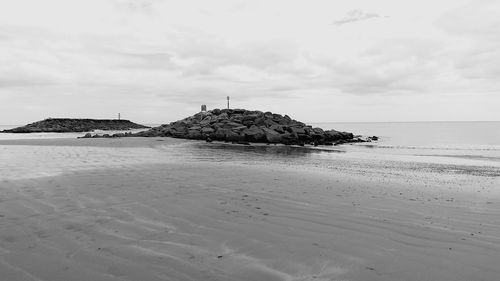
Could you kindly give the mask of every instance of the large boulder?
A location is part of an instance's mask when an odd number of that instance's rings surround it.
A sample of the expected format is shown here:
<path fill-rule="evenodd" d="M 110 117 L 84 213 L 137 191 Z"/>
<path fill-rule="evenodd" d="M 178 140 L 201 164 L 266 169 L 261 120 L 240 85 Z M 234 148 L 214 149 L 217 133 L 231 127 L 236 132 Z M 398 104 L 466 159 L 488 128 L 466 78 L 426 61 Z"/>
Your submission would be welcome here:
<path fill-rule="evenodd" d="M 271 143 L 280 143 L 282 142 L 282 138 L 280 133 L 274 130 L 267 128 L 262 128 L 262 129 L 268 142 Z"/>
<path fill-rule="evenodd" d="M 293 127 L 288 127 L 288 131 L 291 133 L 300 134 L 306 134 L 306 132 L 304 128 L 303 127 L 291 126 Z"/>
<path fill-rule="evenodd" d="M 226 141 L 237 142 L 243 141 L 245 140 L 245 136 L 234 131 L 230 131 L 226 133 L 225 139 Z"/>
<path fill-rule="evenodd" d="M 204 139 L 204 137 L 202 133 L 201 134 L 200 130 L 189 130 L 187 136 L 187 138 L 192 139 Z"/>
<path fill-rule="evenodd" d="M 270 126 L 269 129 L 273 130 L 281 134 L 285 133 L 286 130 L 284 129 L 287 127 L 280 125 L 277 124 Z"/>
<path fill-rule="evenodd" d="M 266 140 L 266 136 L 263 130 L 260 128 L 254 125 L 250 126 L 252 127 L 243 130 L 242 133 L 245 137 L 246 140 L 252 142 L 265 142 Z"/>
<path fill-rule="evenodd" d="M 205 135 L 210 135 L 214 133 L 216 131 L 213 128 L 209 127 L 205 127 L 201 129 L 201 133 Z"/>
<path fill-rule="evenodd" d="M 280 141 L 284 144 L 290 145 L 293 144 L 299 144 L 299 140 L 298 135 L 294 133 L 289 133 L 287 132 L 283 134 L 282 133 L 281 138 L 282 140 Z"/>
<path fill-rule="evenodd" d="M 229 121 L 231 122 L 223 123 L 221 127 L 225 129 L 233 130 L 238 132 L 248 128 L 240 123 L 233 122 Z"/>
<path fill-rule="evenodd" d="M 325 140 L 330 141 L 346 140 L 355 138 L 353 137 L 355 136 L 351 133 L 345 132 L 341 132 L 334 130 L 327 130 L 329 131 L 325 131 Z"/>
<path fill-rule="evenodd" d="M 325 137 L 325 132 L 320 128 L 313 128 L 308 131 L 310 133 L 308 133 L 314 141 L 318 142 L 319 141 L 323 141 Z"/>
<path fill-rule="evenodd" d="M 220 114 L 216 117 L 217 122 L 218 121 L 219 122 L 224 120 L 228 120 L 229 117 L 227 113 L 225 112 L 224 112 Z"/>
<path fill-rule="evenodd" d="M 211 123 L 212 119 L 212 116 L 206 116 L 205 118 L 200 121 L 199 125 L 201 126 L 205 126 Z"/>
<path fill-rule="evenodd" d="M 216 140 L 225 141 L 226 139 L 226 135 L 230 134 L 231 132 L 231 130 L 229 129 L 225 129 L 219 128 L 221 129 L 217 129 L 217 130 L 213 135 L 213 139 Z"/>

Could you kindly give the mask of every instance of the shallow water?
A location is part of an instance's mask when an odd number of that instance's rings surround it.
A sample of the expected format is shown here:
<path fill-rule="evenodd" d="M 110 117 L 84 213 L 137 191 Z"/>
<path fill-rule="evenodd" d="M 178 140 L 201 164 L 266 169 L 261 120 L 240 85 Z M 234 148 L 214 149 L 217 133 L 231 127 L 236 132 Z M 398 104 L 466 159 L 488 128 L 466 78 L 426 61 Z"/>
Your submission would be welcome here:
<path fill-rule="evenodd" d="M 500 122 L 388 122 L 386 123 L 316 123 L 312 125 L 328 129 L 333 129 L 345 131 L 351 131 L 355 133 L 368 136 L 375 135 L 380 138 L 377 142 L 358 144 L 349 146 L 349 151 L 368 154 L 391 155 L 399 156 L 404 155 L 417 156 L 422 159 L 431 157 L 435 161 L 442 163 L 448 163 L 498 166 L 497 164 L 500 160 Z"/>
<path fill-rule="evenodd" d="M 123 159 L 136 163 L 140 157 L 147 158 L 149 162 L 161 162 L 167 159 L 176 159 L 180 161 L 207 162 L 225 162 L 239 164 L 278 165 L 290 165 L 298 167 L 316 167 L 364 173 L 392 173 L 391 171 L 410 171 L 414 169 L 436 173 L 447 173 L 451 175 L 468 175 L 492 177 L 497 178 L 500 174 L 500 122 L 418 122 L 414 123 L 324 123 L 311 125 L 329 129 L 345 130 L 365 135 L 377 135 L 381 139 L 376 142 L 348 145 L 315 147 L 309 146 L 305 147 L 261 144 L 249 146 L 235 145 L 225 143 L 164 139 L 164 142 L 155 142 L 155 148 L 142 149 L 122 148 L 106 148 L 98 147 L 53 149 L 16 148 L 0 145 L 0 159 L 3 163 L 4 172 L 7 166 L 23 166 L 21 161 L 40 162 L 40 167 L 63 163 L 81 155 L 93 155 L 87 163 L 96 163 L 104 167 L 109 160 Z M 0 134 L 0 140 L 68 138 L 75 138 L 85 133 L 38 133 L 34 134 Z M 44 157 L 53 164 L 44 163 Z M 15 126 L 3 126 L 3 129 Z M 27 162 L 24 166 L 31 167 Z M 30 170 L 23 167 L 22 171 Z"/>
<path fill-rule="evenodd" d="M 43 139 L 64 138 L 77 138 L 83 136 L 87 133 L 111 134 L 123 132 L 133 132 L 131 133 L 140 132 L 146 129 L 132 129 L 134 130 L 113 131 L 109 131 L 97 130 L 90 132 L 82 132 L 60 133 L 0 133 L 0 140 L 9 140 L 32 139 Z M 23 125 L 0 125 L 0 131 L 1 131 L 18 127 Z"/>
<path fill-rule="evenodd" d="M 380 137 L 379 142 L 380 146 L 388 147 L 425 148 L 431 149 L 435 148 L 444 149 L 500 149 L 500 122 L 493 121 L 489 122 L 477 121 L 479 122 L 383 122 L 363 123 L 359 122 L 355 123 L 312 123 L 311 125 L 320 127 L 326 129 L 333 129 L 352 132 L 356 134 L 365 135 L 375 135 Z"/>

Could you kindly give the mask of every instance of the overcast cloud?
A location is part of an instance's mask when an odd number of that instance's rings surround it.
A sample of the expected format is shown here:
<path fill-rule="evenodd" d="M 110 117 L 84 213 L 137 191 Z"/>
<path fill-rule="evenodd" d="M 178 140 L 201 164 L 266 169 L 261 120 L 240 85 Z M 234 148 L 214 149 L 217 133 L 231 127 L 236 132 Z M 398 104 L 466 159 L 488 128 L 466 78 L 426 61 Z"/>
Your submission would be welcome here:
<path fill-rule="evenodd" d="M 339 25 L 341 25 L 369 19 L 374 18 L 380 17 L 381 16 L 375 13 L 367 13 L 360 10 L 353 10 L 349 12 L 348 12 L 347 16 L 339 20 L 334 21 L 334 24 Z"/>
<path fill-rule="evenodd" d="M 201 104 L 207 104 L 208 108 L 224 107 L 226 95 L 231 96 L 233 107 L 275 111 L 304 121 L 406 121 L 429 120 L 500 120 L 500 1 L 457 1 L 445 0 L 423 1 L 288 1 L 115 0 L 1 0 L 0 5 L 0 124 L 21 124 L 49 117 L 114 118 L 120 111 L 125 118 L 144 123 L 165 123 L 185 117 L 198 111 Z"/>

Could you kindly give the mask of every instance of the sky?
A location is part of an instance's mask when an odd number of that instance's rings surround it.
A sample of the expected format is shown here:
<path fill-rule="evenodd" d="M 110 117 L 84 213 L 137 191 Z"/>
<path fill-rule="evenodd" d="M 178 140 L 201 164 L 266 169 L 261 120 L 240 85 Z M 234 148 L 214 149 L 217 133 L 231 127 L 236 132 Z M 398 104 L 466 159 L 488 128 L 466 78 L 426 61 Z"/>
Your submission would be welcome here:
<path fill-rule="evenodd" d="M 306 122 L 371 122 L 500 120 L 500 0 L 463 1 L 459 0 L 408 1 L 404 0 L 295 0 L 210 0 L 0 0 L 0 125 L 23 124 L 50 117 L 93 118 L 116 118 L 119 111 L 124 119 L 147 124 L 168 123 L 191 115 L 199 111 L 202 103 L 210 109 L 226 107 L 226 95 L 231 97 L 231 107 L 276 112 Z"/>

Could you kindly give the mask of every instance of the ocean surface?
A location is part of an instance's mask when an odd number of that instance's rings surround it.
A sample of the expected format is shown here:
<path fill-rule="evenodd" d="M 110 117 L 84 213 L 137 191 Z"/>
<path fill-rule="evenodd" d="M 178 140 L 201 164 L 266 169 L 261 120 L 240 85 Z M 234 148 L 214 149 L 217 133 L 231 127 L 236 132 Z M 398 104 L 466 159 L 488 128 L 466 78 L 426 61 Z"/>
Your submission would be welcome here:
<path fill-rule="evenodd" d="M 77 133 L 71 132 L 73 133 L 0 133 L 0 140 L 7 140 L 30 139 L 49 139 L 58 138 L 56 139 L 63 138 L 75 138 L 83 136 L 87 132 L 75 132 Z M 18 127 L 25 125 L 0 125 L 0 131 L 1 131 Z M 92 133 L 107 134 L 111 134 L 121 132 L 125 131 L 110 131 L 96 130 Z M 135 129 L 133 130 L 126 130 L 132 132 L 137 132 L 145 129 Z"/>
<path fill-rule="evenodd" d="M 161 150 L 173 157 L 195 161 L 219 162 L 230 161 L 247 163 L 256 162 L 274 163 L 278 162 L 282 163 L 289 162 L 295 165 L 326 166 L 332 167 L 332 163 L 343 159 L 368 160 L 372 166 L 383 165 L 397 167 L 405 164 L 410 169 L 414 163 L 439 165 L 433 168 L 440 170 L 442 166 L 457 173 L 466 173 L 483 174 L 496 176 L 500 174 L 500 122 L 415 122 L 373 123 L 310 123 L 315 127 L 352 132 L 356 135 L 369 136 L 378 136 L 379 140 L 375 142 L 343 145 L 339 146 L 305 147 L 290 147 L 278 145 L 261 145 L 245 146 L 222 143 L 208 143 L 197 141 L 180 141 L 173 145 L 165 145 Z M 85 133 L 47 133 L 19 134 L 1 133 L 0 140 L 68 138 L 75 138 Z M 0 130 L 16 127 L 15 125 L 2 125 Z"/>
<path fill-rule="evenodd" d="M 500 122 L 493 121 L 491 122 L 397 122 L 363 123 L 314 123 L 310 125 L 328 129 L 333 129 L 352 132 L 364 136 L 379 136 L 379 141 L 370 143 L 364 143 L 348 146 L 348 150 L 353 152 L 389 155 L 408 155 L 424 157 L 433 157 L 435 161 L 439 158 L 454 158 L 456 163 L 458 159 L 467 160 L 478 160 L 475 164 L 486 165 L 500 161 Z M 440 159 L 440 163 L 453 160 Z"/>

